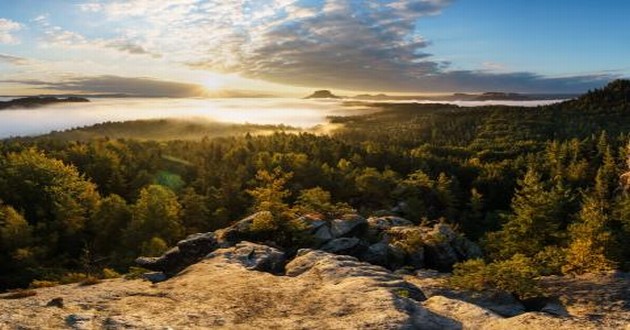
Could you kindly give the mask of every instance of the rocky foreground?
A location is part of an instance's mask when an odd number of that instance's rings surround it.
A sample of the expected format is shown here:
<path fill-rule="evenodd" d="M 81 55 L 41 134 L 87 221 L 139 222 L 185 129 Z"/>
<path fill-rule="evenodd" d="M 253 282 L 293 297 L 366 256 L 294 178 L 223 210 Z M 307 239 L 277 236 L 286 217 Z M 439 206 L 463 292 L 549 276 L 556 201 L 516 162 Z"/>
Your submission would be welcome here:
<path fill-rule="evenodd" d="M 143 279 L 113 279 L 90 285 L 73 284 L 34 290 L 18 296 L 9 294 L 0 295 L 0 329 L 203 329 L 214 328 L 237 329 L 578 329 L 630 329 L 630 275 L 622 273 L 609 273 L 576 278 L 551 277 L 540 280 L 551 298 L 521 302 L 505 292 L 472 293 L 454 290 L 445 284 L 449 274 L 425 269 L 447 268 L 455 262 L 478 255 L 479 250 L 473 243 L 454 233 L 447 225 L 437 224 L 431 227 L 415 226 L 404 219 L 395 217 L 363 218 L 356 215 L 329 221 L 306 217 L 302 219 L 313 237 L 313 247 L 291 252 L 247 240 L 253 217 L 247 218 L 216 232 L 192 235 L 158 258 L 138 258 L 139 264 L 156 272 L 143 274 Z"/>
<path fill-rule="evenodd" d="M 245 329 L 531 329 L 629 329 L 630 319 L 627 306 L 609 309 L 606 314 L 592 314 L 605 306 L 593 306 L 598 300 L 607 299 L 594 291 L 582 296 L 582 301 L 566 306 L 549 306 L 550 312 L 524 312 L 512 317 L 504 317 L 489 309 L 466 301 L 474 298 L 465 294 L 447 291 L 438 284 L 440 276 L 427 279 L 426 273 L 415 275 L 397 275 L 381 267 L 362 262 L 353 257 L 306 249 L 300 251 L 296 257 L 286 265 L 286 275 L 279 276 L 255 269 L 269 269 L 282 262 L 285 254 L 274 248 L 247 242 L 242 242 L 230 248 L 216 250 L 205 259 L 191 266 L 168 280 L 154 284 L 146 280 L 114 279 L 90 286 L 66 285 L 36 290 L 36 295 L 23 299 L 0 299 L 0 329 L 197 329 L 212 328 Z M 610 285 L 616 285 L 627 290 L 629 282 L 627 277 L 611 274 L 604 276 Z M 506 300 L 503 308 L 519 310 L 518 302 Z M 462 299 L 449 298 L 443 295 L 430 295 L 440 290 L 447 295 L 460 294 Z M 571 281 L 555 284 L 560 288 Z M 501 302 L 495 301 L 495 309 L 501 307 Z M 608 307 L 620 302 L 607 301 Z M 588 281 L 576 281 L 587 287 Z"/>

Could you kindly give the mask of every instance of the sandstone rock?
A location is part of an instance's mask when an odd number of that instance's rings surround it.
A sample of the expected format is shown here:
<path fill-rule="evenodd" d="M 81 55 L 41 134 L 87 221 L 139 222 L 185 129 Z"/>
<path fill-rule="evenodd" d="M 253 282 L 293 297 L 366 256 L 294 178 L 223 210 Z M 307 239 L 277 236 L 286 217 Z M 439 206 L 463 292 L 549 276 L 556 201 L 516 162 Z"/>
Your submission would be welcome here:
<path fill-rule="evenodd" d="M 251 227 L 253 223 L 255 218 L 260 214 L 260 212 L 251 215 L 245 218 L 238 221 L 230 226 L 229 227 L 217 230 L 214 232 L 216 237 L 217 243 L 223 248 L 232 246 L 241 241 L 251 239 Z"/>
<path fill-rule="evenodd" d="M 254 270 L 278 274 L 283 272 L 285 262 L 286 258 L 285 253 L 275 248 L 248 242 L 242 242 L 231 248 L 220 249 L 213 252 L 208 255 L 207 258 L 213 258 L 222 257 L 226 259 L 230 262 L 235 262 L 245 266 L 246 269 L 250 270 Z"/>
<path fill-rule="evenodd" d="M 189 256 L 203 256 L 219 247 L 217 242 L 216 235 L 212 232 L 207 233 L 199 233 L 190 235 L 177 243 L 177 246 L 181 252 Z"/>
<path fill-rule="evenodd" d="M 57 297 L 52 299 L 45 305 L 48 307 L 54 307 L 63 308 L 64 306 L 63 298 L 61 297 Z"/>
<path fill-rule="evenodd" d="M 304 215 L 295 220 L 301 223 L 306 227 L 307 231 L 311 233 L 315 233 L 318 229 L 327 224 L 327 222 L 323 220 L 319 217 L 315 215 L 309 215 Z"/>
<path fill-rule="evenodd" d="M 323 245 L 320 249 L 327 252 L 338 254 L 357 256 L 361 254 L 366 249 L 367 245 L 366 243 L 355 237 L 350 238 L 342 237 L 330 241 Z"/>
<path fill-rule="evenodd" d="M 153 283 L 163 282 L 164 281 L 168 279 L 168 276 L 163 272 L 150 272 L 142 274 L 142 278 L 143 278 Z"/>
<path fill-rule="evenodd" d="M 318 228 L 313 235 L 314 239 L 315 239 L 316 243 L 321 244 L 325 243 L 329 241 L 334 238 L 333 237 L 331 231 L 329 227 L 325 225 Z"/>
<path fill-rule="evenodd" d="M 92 328 L 91 324 L 91 320 L 94 319 L 92 315 L 70 314 L 65 319 L 66 324 L 70 327 L 74 329 L 90 329 Z"/>
<path fill-rule="evenodd" d="M 395 226 L 385 230 L 384 241 L 400 247 L 406 251 L 408 263 L 414 267 L 419 268 L 424 267 L 436 269 L 442 271 L 450 271 L 455 263 L 469 259 L 481 257 L 481 251 L 478 246 L 464 237 L 454 232 L 450 226 L 445 224 L 437 224 L 432 227 L 423 227 L 417 226 L 405 227 Z"/>
<path fill-rule="evenodd" d="M 367 221 L 362 217 L 358 215 L 345 215 L 340 219 L 336 219 L 331 222 L 331 231 L 332 235 L 336 238 L 340 237 L 345 236 L 355 231 L 359 231 L 367 225 Z"/>
<path fill-rule="evenodd" d="M 146 269 L 168 273 L 174 273 L 190 264 L 184 257 L 178 247 L 174 247 L 166 252 L 160 257 L 140 257 L 135 260 L 135 263 L 141 267 Z"/>
<path fill-rule="evenodd" d="M 301 249 L 293 260 L 286 265 L 286 270 L 285 275 L 293 277 L 300 276 L 310 273 L 314 273 L 321 277 L 323 280 L 334 283 L 338 283 L 346 279 L 359 277 L 370 281 L 372 286 L 386 288 L 393 293 L 398 293 L 403 292 L 410 298 L 419 301 L 427 299 L 419 288 L 403 280 L 400 276 L 394 274 L 383 267 L 372 265 L 368 263 L 360 262 L 357 258 L 345 255 L 337 255 L 318 250 L 305 249 Z"/>
<path fill-rule="evenodd" d="M 360 259 L 364 261 L 368 262 L 372 264 L 382 266 L 391 270 L 394 270 L 398 268 L 403 266 L 405 261 L 405 256 L 404 252 L 394 246 L 388 244 L 386 243 L 381 242 L 370 245 L 366 251 L 361 254 Z"/>
<path fill-rule="evenodd" d="M 428 297 L 439 296 L 443 296 L 447 298 L 459 300 L 476 305 L 489 310 L 504 317 L 511 317 L 522 314 L 526 312 L 525 306 L 511 294 L 507 292 L 495 290 L 486 290 L 481 292 L 477 292 L 461 290 L 455 290 L 447 284 L 448 278 L 452 275 L 448 273 L 441 273 L 435 270 L 422 269 L 415 272 L 414 276 L 408 276 L 404 279 L 421 288 Z"/>
<path fill-rule="evenodd" d="M 379 230 L 377 231 L 381 231 L 394 227 L 414 226 L 412 222 L 406 219 L 400 217 L 392 216 L 385 216 L 383 217 L 371 217 L 367 219 L 368 226 L 372 229 Z"/>

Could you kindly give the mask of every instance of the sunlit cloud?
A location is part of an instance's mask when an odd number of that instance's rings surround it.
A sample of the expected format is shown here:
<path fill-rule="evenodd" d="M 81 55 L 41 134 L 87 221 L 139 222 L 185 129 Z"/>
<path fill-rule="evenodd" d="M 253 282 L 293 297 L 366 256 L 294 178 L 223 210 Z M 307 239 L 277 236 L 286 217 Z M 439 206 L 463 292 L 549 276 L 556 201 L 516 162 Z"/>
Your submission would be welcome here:
<path fill-rule="evenodd" d="M 22 24 L 5 18 L 0 18 L 0 44 L 15 44 L 19 42 L 19 39 L 13 34 L 23 28 Z"/>

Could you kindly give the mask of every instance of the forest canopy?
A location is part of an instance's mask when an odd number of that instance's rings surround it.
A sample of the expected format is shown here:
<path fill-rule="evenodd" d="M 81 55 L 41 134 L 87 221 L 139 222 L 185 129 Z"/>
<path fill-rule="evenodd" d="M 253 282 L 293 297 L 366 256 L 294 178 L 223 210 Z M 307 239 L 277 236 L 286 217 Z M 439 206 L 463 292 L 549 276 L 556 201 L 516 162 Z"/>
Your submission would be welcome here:
<path fill-rule="evenodd" d="M 364 214 L 396 214 L 417 223 L 444 221 L 483 246 L 486 258 L 457 266 L 456 271 L 528 264 L 534 274 L 572 274 L 630 267 L 630 247 L 625 243 L 630 237 L 630 197 L 625 190 L 628 186 L 618 180 L 627 171 L 630 136 L 630 81 L 615 81 L 607 87 L 563 103 L 532 108 L 493 106 L 471 108 L 432 104 L 379 104 L 380 112 L 359 116 L 330 118 L 332 123 L 344 125 L 329 135 L 277 132 L 273 134 L 194 139 L 140 140 L 95 136 L 81 141 L 63 138 L 63 133 L 38 138 L 2 140 L 0 148 L 0 289 L 27 285 L 34 279 L 56 279 L 68 272 L 97 268 L 112 268 L 124 273 L 138 255 L 158 255 L 188 234 L 219 229 L 255 211 L 268 211 L 271 217 L 258 220 L 261 230 L 299 231 L 299 226 L 290 221 L 301 214 L 320 213 L 331 217 L 354 211 Z M 289 235 L 280 244 L 300 244 Z"/>

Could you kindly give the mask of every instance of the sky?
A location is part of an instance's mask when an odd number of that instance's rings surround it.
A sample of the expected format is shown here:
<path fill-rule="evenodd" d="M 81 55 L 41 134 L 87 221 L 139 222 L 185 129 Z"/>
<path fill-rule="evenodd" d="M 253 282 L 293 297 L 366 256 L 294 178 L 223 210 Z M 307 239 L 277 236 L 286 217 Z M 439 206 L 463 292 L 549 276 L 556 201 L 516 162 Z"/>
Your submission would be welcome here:
<path fill-rule="evenodd" d="M 0 95 L 61 94 L 126 94 L 142 96 L 207 97 L 302 95 L 315 89 L 329 89 L 344 94 L 372 92 L 403 93 L 436 93 L 496 91 L 534 93 L 577 93 L 602 86 L 612 80 L 630 76 L 630 2 L 621 0 L 514 0 L 209 0 L 1 0 L 0 5 Z"/>

